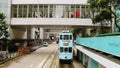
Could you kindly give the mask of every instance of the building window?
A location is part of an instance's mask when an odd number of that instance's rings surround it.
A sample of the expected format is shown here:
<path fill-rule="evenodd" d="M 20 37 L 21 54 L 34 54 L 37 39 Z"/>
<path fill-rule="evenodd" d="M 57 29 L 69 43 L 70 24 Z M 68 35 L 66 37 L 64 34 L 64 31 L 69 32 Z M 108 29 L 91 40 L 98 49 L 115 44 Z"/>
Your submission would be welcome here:
<path fill-rule="evenodd" d="M 22 17 L 23 9 L 23 5 L 19 5 L 18 10 L 18 17 Z"/>
<path fill-rule="evenodd" d="M 75 5 L 71 5 L 71 18 L 74 18 L 75 17 L 73 13 L 75 12 Z"/>
<path fill-rule="evenodd" d="M 53 16 L 53 5 L 50 5 L 50 10 L 49 17 L 52 18 Z"/>
<path fill-rule="evenodd" d="M 90 16 L 90 11 L 88 7 L 88 5 L 54 5 L 40 4 L 30 4 L 26 5 L 12 5 L 11 12 L 11 17 L 15 18 L 19 17 L 20 18 L 89 18 Z"/>
<path fill-rule="evenodd" d="M 56 5 L 53 5 L 53 8 L 52 13 L 54 19 L 55 17 Z"/>
<path fill-rule="evenodd" d="M 64 9 L 63 16 L 64 14 L 63 18 L 69 18 L 69 14 L 70 10 L 69 12 L 69 7 L 70 6 L 66 5 L 65 4 Z"/>
<path fill-rule="evenodd" d="M 86 14 L 85 12 L 86 18 L 90 18 L 91 16 L 90 10 L 87 4 L 86 7 L 86 12 L 85 10 Z"/>
<path fill-rule="evenodd" d="M 85 5 L 82 5 L 81 8 L 81 18 L 85 18 Z"/>
<path fill-rule="evenodd" d="M 44 15 L 43 12 L 44 12 L 43 9 L 43 5 L 39 5 L 39 14 L 42 19 Z"/>
<path fill-rule="evenodd" d="M 29 7 L 28 12 L 28 17 L 32 17 L 32 5 L 29 5 L 28 9 Z"/>
<path fill-rule="evenodd" d="M 47 18 L 48 18 L 48 5 L 44 5 L 44 17 Z"/>
<path fill-rule="evenodd" d="M 76 18 L 80 18 L 80 5 L 76 5 L 76 12 L 74 13 Z"/>
<path fill-rule="evenodd" d="M 23 17 L 27 17 L 27 5 L 23 5 Z"/>
<path fill-rule="evenodd" d="M 38 13 L 37 8 L 38 10 L 38 5 L 33 5 L 33 18 L 38 17 Z"/>
<path fill-rule="evenodd" d="M 13 14 L 11 16 L 16 18 L 17 16 L 17 5 L 13 5 L 11 9 L 12 10 L 14 10 L 10 13 Z"/>

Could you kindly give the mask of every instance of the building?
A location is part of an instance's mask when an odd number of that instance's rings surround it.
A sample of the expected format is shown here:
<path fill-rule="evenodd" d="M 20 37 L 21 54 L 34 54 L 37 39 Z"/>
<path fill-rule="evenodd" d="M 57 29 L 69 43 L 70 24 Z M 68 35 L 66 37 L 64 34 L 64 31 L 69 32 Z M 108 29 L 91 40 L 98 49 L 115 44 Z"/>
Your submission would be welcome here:
<path fill-rule="evenodd" d="M 82 27 L 88 28 L 89 31 L 92 26 L 97 26 L 99 25 L 94 25 L 92 24 L 92 20 L 90 19 L 91 13 L 88 8 L 87 0 L 2 0 L 0 3 L 0 12 L 4 12 L 7 17 L 7 22 L 10 23 L 10 29 L 9 27 L 10 35 L 10 39 L 28 39 L 32 40 L 37 39 L 54 39 L 57 34 L 62 31 L 65 30 L 69 30 L 74 27 L 79 27 L 84 28 Z M 104 68 L 106 66 L 101 65 L 98 67 L 98 63 L 100 63 L 96 61 L 96 57 L 94 57 L 94 59 L 90 61 L 96 64 L 93 64 L 94 68 Z M 86 55 L 88 54 L 81 52 L 80 53 L 84 55 L 85 55 L 85 62 L 82 62 L 86 65 L 92 64 L 88 60 L 87 58 L 92 58 L 89 56 Z M 93 68 L 89 66 L 88 66 L 88 68 Z"/>
<path fill-rule="evenodd" d="M 40 34 L 40 39 L 48 39 L 50 35 L 52 36 L 56 35 L 56 30 L 57 32 L 57 33 L 62 31 L 63 29 L 66 30 L 67 30 L 74 26 L 93 26 L 92 22 L 90 18 L 90 13 L 88 9 L 88 5 L 86 5 L 86 1 L 76 1 L 78 0 L 70 1 L 65 1 L 49 0 L 51 1 L 35 0 L 36 1 L 32 0 L 28 1 L 21 0 L 19 1 L 15 0 L 11 0 L 10 5 L 10 11 L 11 9 L 10 15 L 11 21 L 10 19 L 11 29 L 12 34 L 11 38 L 17 38 L 26 39 L 30 37 L 32 38 L 30 39 L 35 39 L 35 31 L 38 32 L 39 30 Z M 36 31 L 37 28 L 41 28 L 40 29 Z M 26 32 L 30 30 L 31 28 L 31 32 L 30 32 Z M 27 33 L 29 33 L 28 37 L 27 35 L 26 37 Z M 15 33 L 20 33 L 20 35 L 17 34 Z M 22 31 L 21 29 L 22 27 Z M 42 31 L 44 32 L 41 32 Z"/>

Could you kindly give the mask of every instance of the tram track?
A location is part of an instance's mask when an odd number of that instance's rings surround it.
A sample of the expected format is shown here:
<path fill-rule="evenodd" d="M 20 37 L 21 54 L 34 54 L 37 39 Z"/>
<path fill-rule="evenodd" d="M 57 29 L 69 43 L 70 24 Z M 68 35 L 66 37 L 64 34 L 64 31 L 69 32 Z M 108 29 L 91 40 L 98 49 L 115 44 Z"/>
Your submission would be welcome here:
<path fill-rule="evenodd" d="M 60 63 L 59 66 L 59 68 L 74 68 L 73 64 L 72 63 L 70 64 L 66 64 Z"/>
<path fill-rule="evenodd" d="M 83 63 L 81 63 L 77 60 L 74 58 L 72 62 L 70 64 L 60 63 L 59 64 L 59 68 L 86 68 L 81 64 Z"/>
<path fill-rule="evenodd" d="M 81 63 L 79 62 L 74 58 L 76 57 L 74 57 L 72 62 L 70 63 L 59 63 L 59 54 L 58 56 L 59 52 L 58 54 L 58 48 L 56 49 L 53 48 L 53 50 L 47 59 L 44 63 L 42 67 L 40 68 L 85 68 L 81 65 L 83 64 L 79 64 Z"/>
<path fill-rule="evenodd" d="M 53 48 L 52 50 L 54 51 L 51 52 L 47 59 L 44 61 L 43 65 L 41 66 L 41 68 L 51 68 L 51 66 L 53 65 L 53 61 L 56 55 L 58 48 L 56 48 L 57 49 Z M 55 50 L 54 49 L 55 49 Z"/>
<path fill-rule="evenodd" d="M 50 68 L 59 68 L 59 64 L 58 57 L 58 51 L 57 51 L 51 64 Z"/>

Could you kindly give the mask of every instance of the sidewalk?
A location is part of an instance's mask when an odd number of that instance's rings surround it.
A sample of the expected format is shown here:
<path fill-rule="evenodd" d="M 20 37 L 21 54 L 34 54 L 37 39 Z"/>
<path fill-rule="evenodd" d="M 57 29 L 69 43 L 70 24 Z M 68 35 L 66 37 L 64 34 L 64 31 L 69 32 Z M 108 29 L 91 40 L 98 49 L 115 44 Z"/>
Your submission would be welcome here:
<path fill-rule="evenodd" d="M 22 52 L 21 54 L 17 52 L 13 52 L 15 53 L 10 53 L 0 54 L 0 65 L 8 61 L 9 60 L 10 60 L 23 54 Z"/>

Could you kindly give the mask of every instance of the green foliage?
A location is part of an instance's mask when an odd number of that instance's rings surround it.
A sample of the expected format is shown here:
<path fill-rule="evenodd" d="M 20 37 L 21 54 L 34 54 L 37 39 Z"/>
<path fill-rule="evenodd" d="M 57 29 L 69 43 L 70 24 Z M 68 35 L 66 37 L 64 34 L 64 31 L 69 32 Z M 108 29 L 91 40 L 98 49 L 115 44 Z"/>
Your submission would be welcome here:
<path fill-rule="evenodd" d="M 116 21 L 119 22 L 120 20 L 120 16 L 118 17 L 117 17 Z"/>
<path fill-rule="evenodd" d="M 104 7 L 108 6 L 109 2 L 108 0 L 97 0 L 97 4 L 102 7 Z"/>
<path fill-rule="evenodd" d="M 100 15 L 96 15 L 94 18 L 94 24 L 97 23 L 101 22 L 102 18 Z"/>
<path fill-rule="evenodd" d="M 112 13 L 109 5 L 110 2 L 111 4 L 112 0 L 88 0 L 89 5 L 90 3 L 90 8 L 92 6 L 91 10 L 94 10 L 94 8 L 98 8 L 101 10 L 97 12 L 97 13 L 92 19 L 96 21 L 93 23 L 99 22 L 105 20 L 103 21 L 107 20 L 105 21 L 111 21 L 112 17 L 112 15 L 113 11 Z M 96 7 L 96 6 L 97 6 L 98 7 Z M 93 11 L 93 13 L 94 13 L 94 12 Z"/>
<path fill-rule="evenodd" d="M 79 28 L 74 28 L 70 31 L 73 33 L 74 38 L 76 38 L 76 36 L 80 33 L 81 29 Z"/>
<path fill-rule="evenodd" d="M 111 20 L 112 19 L 112 15 L 111 11 L 107 9 L 104 9 L 100 11 L 100 16 L 103 16 L 103 19 L 106 20 Z"/>
<path fill-rule="evenodd" d="M 98 0 L 88 0 L 88 4 L 89 3 L 91 8 L 97 7 L 98 6 L 97 1 Z"/>
<path fill-rule="evenodd" d="M 116 20 L 114 21 L 117 28 L 119 29 L 120 32 L 120 26 L 117 23 L 116 21 L 119 20 L 119 17 L 116 16 L 115 12 L 114 12 L 114 10 L 111 9 L 112 7 L 114 7 L 120 4 L 120 1 L 119 0 L 88 0 L 88 3 L 90 6 L 93 15 L 92 15 L 92 18 L 91 18 L 92 20 L 95 25 L 95 23 L 101 23 L 101 26 L 103 26 L 104 21 L 110 21 L 112 26 L 112 14 L 114 18 Z M 98 10 L 96 11 L 96 10 Z M 102 28 L 102 27 L 101 28 Z"/>
<path fill-rule="evenodd" d="M 8 22 L 7 24 L 5 20 L 6 16 L 2 13 L 0 13 L 0 37 L 4 36 L 4 38 L 7 38 L 8 36 L 8 32 L 7 30 L 9 26 Z"/>
<path fill-rule="evenodd" d="M 105 8 L 106 9 L 104 9 L 99 12 L 100 13 L 96 15 L 94 19 L 95 21 L 95 22 L 108 21 L 112 19 L 112 16 L 111 11 Z"/>

